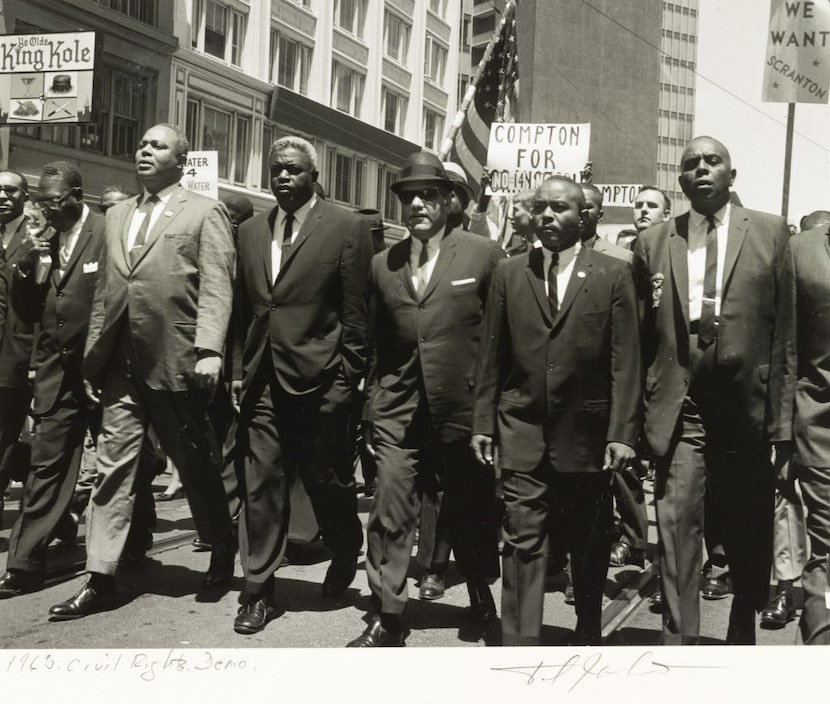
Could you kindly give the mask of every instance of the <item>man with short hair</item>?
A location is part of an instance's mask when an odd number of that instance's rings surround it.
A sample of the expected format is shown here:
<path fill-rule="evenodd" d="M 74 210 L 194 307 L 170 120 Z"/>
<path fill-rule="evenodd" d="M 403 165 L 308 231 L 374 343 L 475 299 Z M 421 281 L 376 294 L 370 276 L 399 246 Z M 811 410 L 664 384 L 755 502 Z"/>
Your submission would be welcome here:
<path fill-rule="evenodd" d="M 246 492 L 238 532 L 245 583 L 233 629 L 239 634 L 259 633 L 276 614 L 274 575 L 285 553 L 290 509 L 289 488 L 296 477 L 301 478 L 322 531 L 323 542 L 333 555 L 321 589 L 325 598 L 336 598 L 348 589 L 355 576 L 362 539 L 352 461 L 352 436 L 349 423 L 351 398 L 365 370 L 367 313 L 366 288 L 373 247 L 367 221 L 320 198 L 316 193 L 317 157 L 313 144 L 302 138 L 288 135 L 272 143 L 269 156 L 271 188 L 278 202 L 274 208 L 241 224 L 239 280 L 236 297 L 244 339 L 241 370 L 235 370 L 235 393 L 241 393 L 238 444 Z"/>
<path fill-rule="evenodd" d="M 234 248 L 227 212 L 218 201 L 187 191 L 180 184 L 189 146 L 183 130 L 163 122 L 147 129 L 135 152 L 136 173 L 143 188 L 141 196 L 117 203 L 107 215 L 105 258 L 95 296 L 83 367 L 89 394 L 101 400 L 103 415 L 96 455 L 98 476 L 87 513 L 87 569 L 90 578 L 73 597 L 49 609 L 53 620 L 75 619 L 112 607 L 115 595 L 115 573 L 130 529 L 136 489 L 147 480 L 137 475 L 140 454 L 150 424 L 164 452 L 178 468 L 197 529 L 214 547 L 202 585 L 204 589 L 226 588 L 233 576 L 234 550 L 230 518 L 220 477 L 221 459 L 207 416 L 207 404 L 219 379 L 231 305 L 234 276 Z"/>
<path fill-rule="evenodd" d="M 36 347 L 33 414 L 35 423 L 31 453 L 32 470 L 25 484 L 21 512 L 11 532 L 6 572 L 0 580 L 0 598 L 8 598 L 40 589 L 43 585 L 47 547 L 56 531 L 63 540 L 74 541 L 79 517 L 69 510 L 81 463 L 85 433 L 90 428 L 95 435 L 99 423 L 98 412 L 86 398 L 81 373 L 81 365 L 103 245 L 104 218 L 84 205 L 81 175 L 76 165 L 64 160 L 45 164 L 41 172 L 36 201 L 50 227 L 38 237 L 24 237 L 16 251 L 12 284 L 12 304 L 16 317 L 28 326 L 40 325 Z"/>
<path fill-rule="evenodd" d="M 612 546 L 609 561 L 611 566 L 620 567 L 630 563 L 643 569 L 645 561 L 645 554 L 648 544 L 648 520 L 642 482 L 639 472 L 639 463 L 635 463 L 614 473 L 612 489 L 621 527 L 621 534 Z M 625 262 L 633 266 L 633 253 L 629 250 L 611 243 L 597 234 L 597 226 L 604 216 L 602 192 L 591 183 L 582 183 L 580 186 L 584 194 L 587 212 L 584 230 L 582 234 L 582 245 Z"/>
<path fill-rule="evenodd" d="M 105 215 L 108 210 L 116 204 L 120 202 L 136 195 L 134 189 L 123 185 L 113 184 L 105 187 L 102 191 L 98 208 L 100 213 Z"/>
<path fill-rule="evenodd" d="M 367 574 L 371 591 L 370 624 L 348 647 L 403 646 L 405 634 L 402 618 L 408 601 L 407 574 L 421 497 L 426 493 L 435 502 L 438 486 L 443 489 L 441 512 L 448 522 L 451 545 L 470 598 L 469 626 L 479 638 L 496 619 L 496 610 L 486 579 L 498 576 L 497 533 L 493 468 L 478 468 L 469 447 L 472 384 L 476 357 L 480 354 L 481 324 L 492 270 L 504 254 L 496 243 L 453 226 L 449 220 L 452 185 L 441 162 L 431 153 L 417 152 L 409 156 L 392 190 L 399 197 L 410 236 L 373 258 L 370 287 L 371 339 L 367 421 L 364 434 L 378 464 L 377 487 L 367 526 Z"/>
<path fill-rule="evenodd" d="M 635 197 L 633 212 L 633 224 L 638 233 L 642 232 L 652 226 L 668 220 L 671 216 L 671 200 L 665 191 L 656 186 L 647 185 L 640 188 Z"/>
<path fill-rule="evenodd" d="M 692 644 L 698 642 L 700 617 L 698 584 L 702 558 L 704 495 L 721 522 L 722 539 L 731 573 L 734 593 L 726 639 L 729 644 L 755 644 L 755 614 L 767 601 L 772 546 L 773 470 L 770 462 L 767 429 L 767 385 L 783 254 L 789 235 L 784 218 L 742 208 L 730 202 L 730 192 L 736 173 L 725 145 L 710 137 L 696 137 L 686 147 L 681 158 L 679 182 L 693 210 L 642 232 L 635 251 L 644 262 L 651 287 L 644 325 L 646 370 L 644 435 L 656 460 L 655 491 L 663 597 L 663 643 Z"/>
<path fill-rule="evenodd" d="M 638 302 L 630 265 L 579 243 L 588 216 L 583 190 L 569 178 L 557 175 L 542 182 L 533 203 L 534 231 L 541 245 L 498 264 L 490 290 L 482 338 L 488 342 L 480 351 L 476 372 L 472 446 L 480 463 L 491 466 L 498 445 L 505 505 L 502 598 L 503 645 L 535 645 L 540 643 L 550 526 L 552 519 L 556 539 L 570 555 L 577 621 L 572 643 L 591 646 L 601 642 L 601 611 L 611 543 L 612 512 L 609 471 L 617 472 L 633 461 L 640 429 L 641 367 Z"/>
<path fill-rule="evenodd" d="M 33 340 L 33 326 L 17 315 L 9 299 L 9 288 L 14 270 L 21 253 L 21 245 L 27 234 L 27 222 L 24 212 L 24 205 L 28 198 L 28 184 L 24 175 L 16 171 L 6 170 L 0 172 L 0 529 L 3 524 L 3 495 L 13 478 L 24 478 L 29 466 L 20 466 L 21 460 L 17 442 L 24 424 L 32 395 L 32 385 L 28 376 Z"/>
<path fill-rule="evenodd" d="M 804 216 L 800 222 L 800 226 L 801 232 L 819 227 L 830 225 L 830 211 L 822 210 L 816 210 Z"/>

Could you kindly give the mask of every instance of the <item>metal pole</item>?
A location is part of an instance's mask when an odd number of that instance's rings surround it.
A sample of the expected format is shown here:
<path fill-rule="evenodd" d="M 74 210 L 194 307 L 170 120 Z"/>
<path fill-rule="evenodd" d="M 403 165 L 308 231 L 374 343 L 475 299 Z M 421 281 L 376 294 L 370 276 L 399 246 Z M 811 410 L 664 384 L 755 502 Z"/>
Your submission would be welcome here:
<path fill-rule="evenodd" d="M 788 103 L 788 111 L 786 133 L 785 159 L 784 166 L 782 202 L 782 209 L 781 213 L 785 220 L 788 216 L 790 181 L 791 171 L 795 108 L 795 103 Z"/>

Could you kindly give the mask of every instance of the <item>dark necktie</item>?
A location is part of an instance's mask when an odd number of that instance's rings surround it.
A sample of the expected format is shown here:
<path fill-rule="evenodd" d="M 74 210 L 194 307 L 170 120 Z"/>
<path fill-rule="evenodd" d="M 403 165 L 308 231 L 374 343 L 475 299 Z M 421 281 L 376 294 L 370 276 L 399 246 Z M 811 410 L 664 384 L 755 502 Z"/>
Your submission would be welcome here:
<path fill-rule="evenodd" d="M 708 347 L 714 340 L 716 336 L 716 324 L 715 303 L 717 288 L 717 230 L 713 215 L 707 216 L 708 227 L 706 237 L 706 253 L 700 321 L 699 330 L 699 345 L 703 348 Z"/>
<path fill-rule="evenodd" d="M 551 318 L 555 319 L 558 313 L 559 306 L 558 293 L 557 272 L 559 260 L 559 252 L 552 252 L 551 261 L 547 274 L 548 286 L 548 296 L 551 314 Z"/>
<path fill-rule="evenodd" d="M 136 263 L 146 242 L 152 213 L 154 204 L 160 201 L 156 195 L 150 195 L 142 205 L 151 205 L 146 209 L 144 218 L 136 235 L 133 245 L 129 253 L 132 266 Z"/>
<path fill-rule="evenodd" d="M 417 288 L 416 292 L 419 299 L 423 297 L 428 283 L 427 272 L 427 265 L 429 257 L 428 247 L 426 242 L 422 242 L 422 246 L 419 257 L 417 276 Z"/>
<path fill-rule="evenodd" d="M 280 268 L 283 268 L 291 251 L 292 246 L 293 228 L 293 213 L 286 213 L 284 221 L 284 226 L 282 239 L 281 256 L 281 261 Z"/>

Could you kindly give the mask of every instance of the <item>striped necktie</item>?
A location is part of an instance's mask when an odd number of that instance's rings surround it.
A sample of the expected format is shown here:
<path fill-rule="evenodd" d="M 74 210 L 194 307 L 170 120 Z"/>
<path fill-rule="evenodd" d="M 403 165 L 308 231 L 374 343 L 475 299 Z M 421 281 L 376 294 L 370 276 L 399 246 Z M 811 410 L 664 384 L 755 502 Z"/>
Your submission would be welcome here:
<path fill-rule="evenodd" d="M 715 309 L 717 286 L 717 229 L 713 215 L 707 216 L 708 227 L 706 235 L 706 252 L 702 299 L 698 341 L 701 348 L 705 348 L 712 344 L 717 334 L 717 325 Z"/>

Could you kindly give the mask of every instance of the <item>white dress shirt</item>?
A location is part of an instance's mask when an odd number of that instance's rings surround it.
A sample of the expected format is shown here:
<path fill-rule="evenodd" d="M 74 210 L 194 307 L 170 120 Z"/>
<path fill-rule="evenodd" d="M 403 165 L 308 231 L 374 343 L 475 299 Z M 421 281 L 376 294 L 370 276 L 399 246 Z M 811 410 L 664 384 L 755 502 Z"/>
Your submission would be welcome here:
<path fill-rule="evenodd" d="M 690 212 L 688 234 L 688 272 L 689 294 L 689 321 L 700 321 L 706 260 L 706 237 L 709 225 L 706 217 L 691 208 Z M 717 232 L 717 263 L 716 286 L 715 315 L 719 316 L 720 312 L 724 266 L 731 209 L 731 205 L 728 203 L 714 214 L 714 220 Z"/>
<path fill-rule="evenodd" d="M 142 199 L 133 216 L 130 225 L 128 233 L 127 248 L 128 251 L 133 248 L 137 235 L 146 216 L 150 218 L 147 232 L 148 236 L 155 224 L 169 202 L 174 192 L 179 186 L 179 184 L 174 184 L 161 190 L 155 194 L 158 199 L 155 203 L 148 203 L 147 200 L 151 194 L 145 189 L 142 195 Z"/>
<path fill-rule="evenodd" d="M 581 242 L 577 241 L 575 245 L 559 252 L 559 259 L 557 267 L 557 295 L 559 307 L 561 310 L 565 295 L 575 264 L 575 260 L 577 255 L 581 249 Z M 546 295 L 549 295 L 549 286 L 547 277 L 547 273 L 551 264 L 553 253 L 542 245 L 540 241 L 536 240 L 533 245 L 542 249 L 544 261 L 544 283 Z"/>
<path fill-rule="evenodd" d="M 88 206 L 84 203 L 81 215 L 73 226 L 69 230 L 59 233 L 59 268 L 62 276 L 64 273 L 64 266 L 69 260 L 77 242 L 81 231 L 90 212 Z"/>
<path fill-rule="evenodd" d="M 272 234 L 271 251 L 272 275 L 275 281 L 279 273 L 282 261 L 283 230 L 287 213 L 278 206 Z M 297 235 L 301 228 L 309 212 L 317 200 L 317 195 L 315 192 L 309 200 L 292 213 L 293 219 L 291 224 L 292 230 L 292 234 L 290 244 L 294 243 Z"/>
<path fill-rule="evenodd" d="M 417 292 L 419 279 L 423 278 L 426 286 L 430 279 L 436 263 L 442 239 L 444 234 L 444 229 L 431 236 L 426 242 L 428 261 L 421 267 L 419 264 L 421 252 L 425 245 L 421 240 L 410 235 L 411 241 L 410 257 L 411 277 L 413 287 Z"/>

